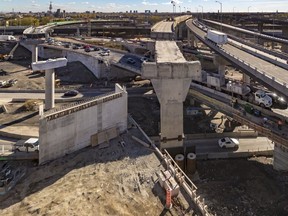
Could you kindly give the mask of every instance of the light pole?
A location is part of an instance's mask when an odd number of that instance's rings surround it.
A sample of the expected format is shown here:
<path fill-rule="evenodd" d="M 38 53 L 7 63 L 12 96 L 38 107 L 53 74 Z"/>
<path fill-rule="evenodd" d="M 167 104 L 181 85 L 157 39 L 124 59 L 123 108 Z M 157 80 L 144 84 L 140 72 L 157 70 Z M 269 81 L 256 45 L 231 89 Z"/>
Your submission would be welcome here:
<path fill-rule="evenodd" d="M 248 8 L 248 12 L 249 14 L 249 10 L 251 7 L 250 5 Z"/>
<path fill-rule="evenodd" d="M 173 15 L 175 13 L 175 9 L 176 3 L 175 1 L 171 1 L 171 3 L 173 6 Z"/>
<path fill-rule="evenodd" d="M 181 14 L 181 6 L 179 4 L 179 11 Z"/>
<path fill-rule="evenodd" d="M 202 15 L 201 13 L 202 17 L 202 21 L 203 19 L 203 6 L 201 5 L 198 6 L 202 8 Z"/>
<path fill-rule="evenodd" d="M 220 29 L 222 32 L 222 2 L 218 1 L 214 1 L 220 4 L 220 8 L 221 18 L 221 24 Z"/>

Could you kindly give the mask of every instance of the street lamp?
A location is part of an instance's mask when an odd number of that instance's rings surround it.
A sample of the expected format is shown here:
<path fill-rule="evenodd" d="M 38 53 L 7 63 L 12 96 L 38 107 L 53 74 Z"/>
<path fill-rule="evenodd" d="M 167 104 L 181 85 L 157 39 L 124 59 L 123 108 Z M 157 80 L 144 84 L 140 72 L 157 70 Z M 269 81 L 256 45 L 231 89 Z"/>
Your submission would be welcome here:
<path fill-rule="evenodd" d="M 249 14 L 249 10 L 251 7 L 250 5 L 248 8 L 248 12 Z"/>
<path fill-rule="evenodd" d="M 220 29 L 222 32 L 222 2 L 218 1 L 215 1 L 215 2 L 220 4 L 220 8 L 221 18 L 221 24 Z"/>
<path fill-rule="evenodd" d="M 203 6 L 201 5 L 198 6 L 202 8 L 202 21 L 203 19 Z"/>
<path fill-rule="evenodd" d="M 175 9 L 176 3 L 175 1 L 171 1 L 171 3 L 173 6 L 173 13 L 175 13 Z"/>

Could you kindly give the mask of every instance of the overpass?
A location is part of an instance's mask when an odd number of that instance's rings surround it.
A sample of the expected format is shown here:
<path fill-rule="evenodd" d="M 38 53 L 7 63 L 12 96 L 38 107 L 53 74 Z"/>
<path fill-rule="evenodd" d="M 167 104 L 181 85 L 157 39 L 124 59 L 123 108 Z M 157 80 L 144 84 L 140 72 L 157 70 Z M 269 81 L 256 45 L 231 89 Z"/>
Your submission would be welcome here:
<path fill-rule="evenodd" d="M 191 32 L 193 32 L 198 39 L 218 54 L 226 59 L 244 71 L 244 73 L 252 77 L 256 80 L 260 82 L 268 88 L 274 90 L 288 99 L 288 90 L 287 86 L 288 82 L 287 70 L 266 60 L 264 60 L 262 56 L 258 55 L 256 56 L 243 50 L 237 46 L 230 43 L 225 44 L 222 46 L 218 46 L 213 43 L 205 38 L 206 34 L 207 28 L 202 26 L 199 28 L 195 21 L 190 20 L 185 23 Z"/>
<path fill-rule="evenodd" d="M 288 41 L 287 39 L 283 39 L 278 37 L 275 37 L 260 33 L 248 30 L 241 28 L 226 24 L 210 20 L 204 19 L 203 21 L 207 23 L 213 24 L 221 27 L 222 25 L 222 29 L 224 27 L 234 31 L 237 31 L 246 34 L 261 38 L 280 43 L 287 45 L 288 45 Z"/>
<path fill-rule="evenodd" d="M 52 29 L 58 26 L 64 26 L 78 24 L 96 23 L 103 24 L 119 24 L 123 25 L 125 23 L 131 23 L 131 21 L 129 20 L 77 20 L 73 21 L 68 21 L 56 22 L 48 23 L 48 24 L 36 27 L 32 26 L 28 28 L 23 31 L 23 34 L 30 38 L 36 38 L 45 37 L 46 34 L 52 31 Z"/>

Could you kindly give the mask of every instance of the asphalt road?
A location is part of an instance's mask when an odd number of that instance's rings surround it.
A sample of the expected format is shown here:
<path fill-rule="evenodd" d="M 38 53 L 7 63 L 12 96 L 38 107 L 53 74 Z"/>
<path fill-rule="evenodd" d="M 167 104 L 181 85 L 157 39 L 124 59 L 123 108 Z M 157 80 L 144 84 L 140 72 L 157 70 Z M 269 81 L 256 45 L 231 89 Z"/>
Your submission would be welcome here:
<path fill-rule="evenodd" d="M 264 150 L 269 150 L 274 149 L 274 146 L 268 138 L 264 137 L 260 137 L 256 138 L 244 138 L 238 139 L 239 141 L 239 147 L 238 149 L 232 148 L 223 149 L 219 147 L 218 142 L 219 138 L 207 139 L 203 139 L 187 141 L 184 143 L 187 143 L 187 146 L 194 145 L 196 145 L 196 154 L 199 153 L 203 153 L 224 152 L 242 152 Z"/>

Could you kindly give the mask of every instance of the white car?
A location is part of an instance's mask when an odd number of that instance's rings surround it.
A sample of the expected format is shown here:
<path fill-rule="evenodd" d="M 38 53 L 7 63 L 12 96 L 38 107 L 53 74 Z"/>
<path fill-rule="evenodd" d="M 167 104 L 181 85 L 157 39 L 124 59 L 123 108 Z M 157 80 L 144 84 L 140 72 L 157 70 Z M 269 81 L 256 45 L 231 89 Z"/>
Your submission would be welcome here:
<path fill-rule="evenodd" d="M 239 141 L 237 139 L 233 138 L 225 137 L 226 138 L 222 138 L 218 140 L 218 143 L 221 148 L 234 148 L 239 146 Z"/>

